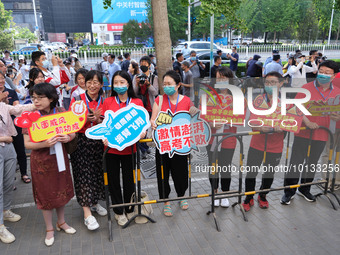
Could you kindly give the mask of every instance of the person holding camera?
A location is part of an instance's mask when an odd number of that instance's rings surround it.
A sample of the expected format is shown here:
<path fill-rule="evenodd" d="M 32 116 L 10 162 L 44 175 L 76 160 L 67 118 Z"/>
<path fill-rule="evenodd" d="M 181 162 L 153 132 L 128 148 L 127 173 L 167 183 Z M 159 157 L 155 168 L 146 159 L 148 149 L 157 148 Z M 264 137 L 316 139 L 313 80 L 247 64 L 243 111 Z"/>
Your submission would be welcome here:
<path fill-rule="evenodd" d="M 201 76 L 200 73 L 201 72 L 200 69 L 203 71 L 205 70 L 205 65 L 201 62 L 199 62 L 197 57 L 196 56 L 196 51 L 191 51 L 190 54 L 190 61 L 189 59 L 190 66 L 189 68 L 193 75 L 193 78 L 199 78 Z"/>
<path fill-rule="evenodd" d="M 312 59 L 314 59 L 316 66 L 318 63 L 320 58 L 319 55 L 318 50 L 311 50 L 309 53 L 309 59 L 306 64 L 307 66 L 312 67 Z M 317 70 L 313 71 L 315 72 L 310 72 L 306 73 L 306 76 L 307 82 L 310 82 L 315 80 L 317 76 Z"/>
<path fill-rule="evenodd" d="M 142 99 L 144 107 L 148 112 L 151 117 L 152 111 L 152 107 L 155 101 L 155 97 L 158 96 L 159 87 L 158 84 L 158 77 L 150 72 L 151 60 L 149 56 L 143 56 L 140 60 L 140 68 L 142 72 L 134 77 L 133 82 L 133 88 L 135 93 L 138 97 Z M 140 147 L 142 154 L 142 158 L 145 159 L 146 157 L 146 153 L 150 153 L 149 147 L 145 143 L 141 143 Z"/>

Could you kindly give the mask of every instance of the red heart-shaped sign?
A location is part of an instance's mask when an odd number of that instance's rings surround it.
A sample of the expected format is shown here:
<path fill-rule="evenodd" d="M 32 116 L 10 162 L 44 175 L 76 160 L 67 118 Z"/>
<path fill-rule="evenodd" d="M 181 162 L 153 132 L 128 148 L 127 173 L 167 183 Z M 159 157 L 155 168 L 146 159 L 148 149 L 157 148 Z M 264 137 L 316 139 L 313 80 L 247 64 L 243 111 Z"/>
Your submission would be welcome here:
<path fill-rule="evenodd" d="M 85 119 L 83 117 L 79 117 L 79 121 L 83 122 L 82 121 Z"/>
<path fill-rule="evenodd" d="M 26 118 L 28 118 L 28 115 L 31 113 L 27 111 L 24 111 L 21 115 L 21 117 Z"/>
<path fill-rule="evenodd" d="M 19 127 L 24 128 L 28 128 L 32 126 L 32 122 L 30 120 L 26 118 L 25 118 L 20 117 L 16 118 L 14 122 L 16 126 L 17 125 Z"/>
<path fill-rule="evenodd" d="M 28 116 L 28 119 L 32 122 L 34 122 L 38 120 L 41 116 L 41 114 L 37 111 L 33 112 L 29 112 L 27 118 Z"/>

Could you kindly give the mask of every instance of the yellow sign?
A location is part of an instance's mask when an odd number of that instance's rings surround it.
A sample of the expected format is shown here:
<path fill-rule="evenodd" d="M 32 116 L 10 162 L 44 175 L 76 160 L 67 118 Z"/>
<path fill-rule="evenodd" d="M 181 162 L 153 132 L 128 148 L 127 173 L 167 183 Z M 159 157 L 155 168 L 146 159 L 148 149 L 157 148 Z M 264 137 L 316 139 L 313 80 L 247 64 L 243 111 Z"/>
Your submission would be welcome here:
<path fill-rule="evenodd" d="M 322 116 L 329 115 L 332 113 L 340 113 L 340 95 L 338 95 L 334 98 L 330 98 L 326 101 L 319 100 L 317 101 L 309 101 L 308 103 L 304 104 L 306 108 L 312 115 L 313 116 Z"/>
<path fill-rule="evenodd" d="M 86 122 L 87 113 L 85 103 L 82 101 L 76 101 L 71 107 L 71 111 L 68 111 L 40 117 L 37 121 L 33 122 L 31 127 L 29 127 L 29 136 L 33 142 L 40 142 L 48 139 L 60 134 L 66 134 L 75 133 L 82 129 Z"/>

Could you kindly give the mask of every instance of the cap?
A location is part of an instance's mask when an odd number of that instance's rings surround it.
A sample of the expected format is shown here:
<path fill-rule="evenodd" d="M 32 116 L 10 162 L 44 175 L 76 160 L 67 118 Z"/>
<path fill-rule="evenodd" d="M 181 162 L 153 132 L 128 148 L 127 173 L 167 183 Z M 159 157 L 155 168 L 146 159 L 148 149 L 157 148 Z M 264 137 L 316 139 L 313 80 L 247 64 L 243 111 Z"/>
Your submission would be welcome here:
<path fill-rule="evenodd" d="M 70 57 L 77 58 L 77 54 L 74 53 L 70 55 Z"/>
<path fill-rule="evenodd" d="M 275 54 L 279 54 L 279 50 L 273 50 L 272 53 Z"/>
<path fill-rule="evenodd" d="M 4 51 L 5 55 L 6 53 L 10 54 L 11 53 L 7 50 Z"/>
<path fill-rule="evenodd" d="M 103 53 L 102 55 L 103 59 L 104 57 L 108 57 L 108 53 Z"/>
<path fill-rule="evenodd" d="M 22 55 L 19 55 L 19 60 L 24 60 L 26 58 Z"/>
<path fill-rule="evenodd" d="M 303 57 L 304 57 L 306 56 L 300 53 L 296 53 L 298 54 L 295 54 L 294 58 L 297 59 Z"/>
<path fill-rule="evenodd" d="M 70 64 L 72 63 L 67 59 L 63 61 L 64 66 L 65 65 Z"/>
<path fill-rule="evenodd" d="M 288 56 L 289 58 L 294 57 L 295 53 L 294 52 L 290 52 L 289 54 L 288 52 Z"/>
<path fill-rule="evenodd" d="M 185 43 L 184 46 L 187 46 L 189 44 Z"/>
<path fill-rule="evenodd" d="M 149 54 L 149 56 L 150 58 L 155 57 L 153 54 Z"/>

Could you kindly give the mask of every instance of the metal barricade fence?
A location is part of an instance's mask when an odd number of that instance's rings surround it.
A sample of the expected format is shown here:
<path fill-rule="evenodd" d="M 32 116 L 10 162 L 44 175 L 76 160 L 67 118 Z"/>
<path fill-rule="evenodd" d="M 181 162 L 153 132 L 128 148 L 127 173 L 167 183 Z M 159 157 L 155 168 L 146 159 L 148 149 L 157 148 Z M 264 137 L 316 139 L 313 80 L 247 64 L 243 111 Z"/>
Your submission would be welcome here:
<path fill-rule="evenodd" d="M 143 201 L 141 201 L 141 189 L 140 160 L 139 151 L 137 148 L 137 182 L 136 179 L 136 174 L 135 163 L 133 163 L 133 170 L 135 189 L 137 184 L 137 192 L 135 192 L 135 202 L 111 205 L 109 201 L 108 176 L 106 162 L 106 158 L 109 148 L 106 149 L 103 155 L 103 168 L 106 202 L 106 206 L 109 213 L 107 214 L 108 220 L 109 241 L 113 240 L 112 232 L 111 209 L 116 208 L 130 206 L 138 206 L 138 213 L 134 218 L 129 220 L 123 227 L 124 228 L 128 226 L 135 217 L 145 217 L 152 222 L 156 222 L 153 219 L 141 213 L 141 206 L 144 205 L 176 201 L 211 197 L 211 210 L 207 212 L 208 215 L 212 213 L 217 230 L 220 231 L 214 208 L 214 199 L 232 198 L 237 196 L 238 200 L 231 206 L 234 207 L 239 204 L 244 220 L 248 221 L 243 207 L 241 203 L 243 196 L 252 195 L 264 192 L 269 192 L 302 187 L 312 185 L 319 185 L 324 184 L 324 191 L 315 195 L 318 197 L 323 195 L 327 197 L 334 210 L 338 209 L 327 193 L 334 195 L 340 206 L 340 201 L 334 192 L 334 185 L 336 172 L 333 171 L 331 190 L 328 191 L 330 172 L 329 167 L 326 176 L 326 180 L 316 181 L 312 182 L 267 189 L 257 190 L 246 192 L 242 192 L 242 183 L 243 171 L 242 171 L 244 156 L 244 147 L 242 138 L 245 136 L 259 135 L 264 134 L 266 135 L 265 141 L 263 163 L 266 163 L 268 134 L 275 132 L 273 131 L 269 132 L 255 131 L 256 132 L 232 133 L 223 133 L 213 134 L 213 136 L 222 137 L 215 146 L 212 159 L 212 176 L 216 173 L 215 169 L 218 167 L 217 152 L 217 148 L 221 145 L 223 141 L 234 136 L 238 140 L 240 147 L 240 153 L 238 182 L 238 190 L 232 190 L 215 194 L 214 183 L 211 186 L 211 194 L 205 194 L 191 195 L 191 165 L 190 154 L 188 159 L 189 167 L 188 175 L 189 177 L 189 196 Z M 328 165 L 331 165 L 333 157 L 334 141 L 333 135 L 329 129 L 321 126 L 319 128 L 328 132 L 330 141 L 330 150 L 328 161 Z M 311 129 L 307 154 L 307 165 L 310 156 L 313 131 Z M 161 161 L 161 173 L 163 198 L 164 196 L 164 181 L 163 164 Z M 336 148 L 336 155 L 335 164 L 339 164 L 340 150 L 339 144 Z M 288 165 L 289 141 L 287 145 L 285 164 Z M 152 142 L 152 139 L 141 139 L 139 143 L 148 142 Z M 290 133 L 288 133 L 288 142 L 290 138 Z M 305 130 L 308 128 L 302 127 L 301 130 Z M 215 177 L 212 181 L 216 181 Z"/>

